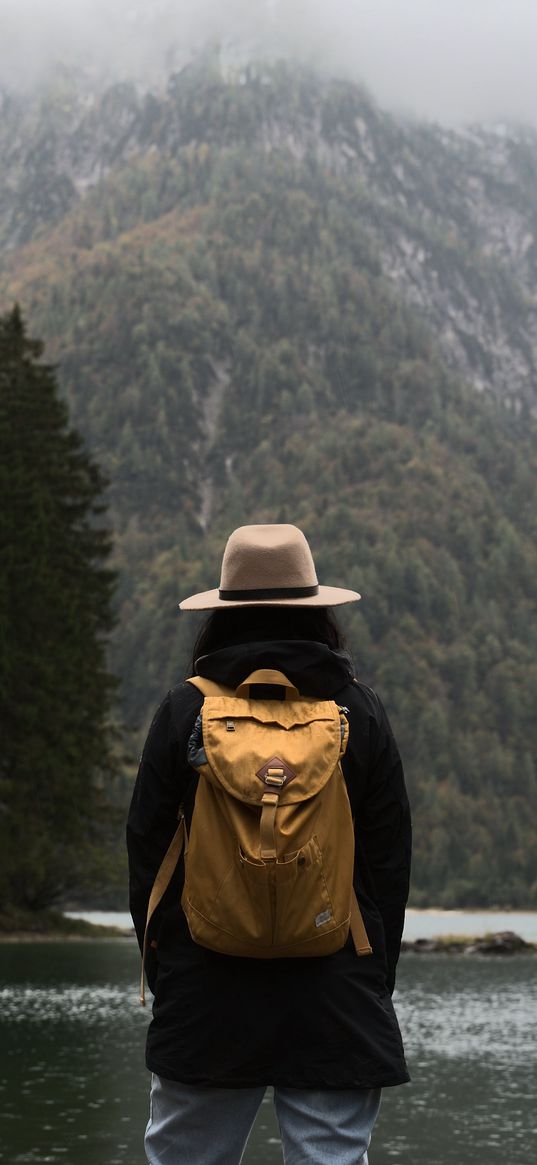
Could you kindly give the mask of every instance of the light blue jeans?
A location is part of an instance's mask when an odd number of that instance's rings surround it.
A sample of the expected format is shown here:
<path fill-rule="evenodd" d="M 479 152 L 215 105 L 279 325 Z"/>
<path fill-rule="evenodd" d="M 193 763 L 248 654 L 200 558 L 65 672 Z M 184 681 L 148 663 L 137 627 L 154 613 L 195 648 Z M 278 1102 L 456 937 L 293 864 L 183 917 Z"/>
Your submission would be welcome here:
<path fill-rule="evenodd" d="M 149 1165 L 239 1165 L 266 1088 L 202 1088 L 169 1081 L 152 1075 L 150 1114 L 145 1137 L 145 1147 Z M 367 1165 L 369 1143 L 380 1105 L 381 1089 L 333 1091 L 274 1088 L 274 1103 L 281 1134 L 284 1165 Z"/>

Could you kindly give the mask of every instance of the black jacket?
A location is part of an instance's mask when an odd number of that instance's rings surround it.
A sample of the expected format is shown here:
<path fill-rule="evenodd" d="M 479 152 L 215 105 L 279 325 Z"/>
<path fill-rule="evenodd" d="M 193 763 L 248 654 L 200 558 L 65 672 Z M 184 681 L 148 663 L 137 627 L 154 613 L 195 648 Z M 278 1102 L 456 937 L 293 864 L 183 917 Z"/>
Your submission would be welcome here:
<path fill-rule="evenodd" d="M 409 1080 L 399 1029 L 391 1001 L 408 891 L 410 852 L 410 816 L 400 757 L 382 704 L 372 690 L 354 679 L 348 656 L 317 643 L 288 641 L 226 648 L 198 660 L 198 674 L 235 688 L 255 668 L 274 667 L 284 671 L 302 694 L 333 699 L 349 708 L 350 736 L 343 767 L 356 826 L 355 886 L 374 955 L 357 958 L 350 939 L 341 951 L 326 957 L 265 960 L 219 955 L 192 942 L 180 903 L 183 875 L 182 861 L 151 924 L 151 939 L 158 945 L 148 954 L 148 982 L 155 996 L 147 1043 L 147 1067 L 158 1075 L 191 1084 L 235 1087 L 270 1085 L 335 1089 L 381 1087 Z M 131 912 L 141 945 L 151 884 L 176 827 L 178 805 L 184 802 L 188 825 L 198 776 L 186 761 L 187 742 L 203 698 L 192 685 L 182 684 L 167 694 L 153 719 L 141 760 L 127 824 Z"/>

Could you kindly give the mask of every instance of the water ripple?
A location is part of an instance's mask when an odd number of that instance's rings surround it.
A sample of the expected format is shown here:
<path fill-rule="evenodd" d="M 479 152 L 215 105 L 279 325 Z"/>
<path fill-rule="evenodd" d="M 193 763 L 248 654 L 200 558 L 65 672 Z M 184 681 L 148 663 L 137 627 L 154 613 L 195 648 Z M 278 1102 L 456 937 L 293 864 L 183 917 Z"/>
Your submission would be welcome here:
<path fill-rule="evenodd" d="M 522 982 L 503 982 L 492 989 L 484 976 L 481 982 L 478 977 L 472 982 L 446 984 L 444 976 L 440 990 L 423 990 L 423 983 L 415 988 L 406 984 L 405 989 L 397 999 L 397 1011 L 408 1052 L 415 1056 L 432 1053 L 450 1058 L 465 1057 L 482 1061 L 484 1055 L 495 1059 L 497 1063 L 522 1063 L 537 1066 L 537 983 L 534 976 Z"/>
<path fill-rule="evenodd" d="M 510 982 L 507 978 L 493 984 L 487 978 L 451 963 L 447 964 L 443 955 L 443 965 L 436 974 L 433 967 L 425 977 L 421 966 L 419 980 L 415 985 L 407 970 L 401 990 L 397 992 L 396 1007 L 407 1050 L 416 1060 L 431 1053 L 451 1058 L 464 1056 L 481 1060 L 484 1052 L 498 1062 L 537 1064 L 537 984 L 534 972 Z M 145 1025 L 150 1015 L 138 1006 L 136 987 L 132 984 L 79 984 L 31 985 L 27 983 L 7 986 L 0 990 L 0 1004 L 3 1021 L 18 1024 L 81 1024 L 91 1028 L 112 1020 Z M 448 972 L 449 966 L 458 973 L 451 977 Z"/>
<path fill-rule="evenodd" d="M 135 1012 L 138 994 L 133 986 L 132 992 L 109 985 L 31 987 L 14 985 L 0 989 L 0 1004 L 3 1020 L 20 1023 L 80 1021 L 86 1024 L 110 1019 L 127 1010 Z"/>

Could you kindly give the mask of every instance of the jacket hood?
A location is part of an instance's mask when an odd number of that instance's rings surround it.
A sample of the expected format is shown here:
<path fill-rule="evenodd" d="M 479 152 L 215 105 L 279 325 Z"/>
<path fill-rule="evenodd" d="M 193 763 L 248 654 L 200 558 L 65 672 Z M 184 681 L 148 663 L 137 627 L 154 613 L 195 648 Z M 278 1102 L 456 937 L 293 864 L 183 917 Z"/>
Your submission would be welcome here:
<path fill-rule="evenodd" d="M 196 670 L 198 675 L 235 689 L 252 671 L 263 668 L 274 668 L 282 671 L 303 695 L 330 698 L 353 679 L 354 671 L 350 655 L 342 650 L 333 650 L 324 644 L 310 641 L 261 641 L 227 647 L 196 659 Z"/>

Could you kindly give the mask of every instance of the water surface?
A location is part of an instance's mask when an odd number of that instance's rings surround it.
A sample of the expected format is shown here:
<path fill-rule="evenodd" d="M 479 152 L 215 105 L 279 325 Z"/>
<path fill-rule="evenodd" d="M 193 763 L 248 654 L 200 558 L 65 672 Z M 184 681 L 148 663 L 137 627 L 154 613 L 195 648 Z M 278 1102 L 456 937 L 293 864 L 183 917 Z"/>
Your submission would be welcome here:
<path fill-rule="evenodd" d="M 0 1161 L 15 1165 L 58 1165 L 146 1165 L 141 1143 L 147 1110 L 148 1079 L 142 1058 L 148 1014 L 137 1005 L 138 952 L 134 942 L 127 940 L 0 946 Z M 412 1076 L 412 1085 L 386 1090 L 370 1157 L 371 1165 L 466 1165 L 529 1165 L 537 1160 L 537 957 L 407 956 L 401 960 L 396 1001 Z M 243 1165 L 274 1165 L 282 1159 L 270 1096 L 266 1096 Z"/>

